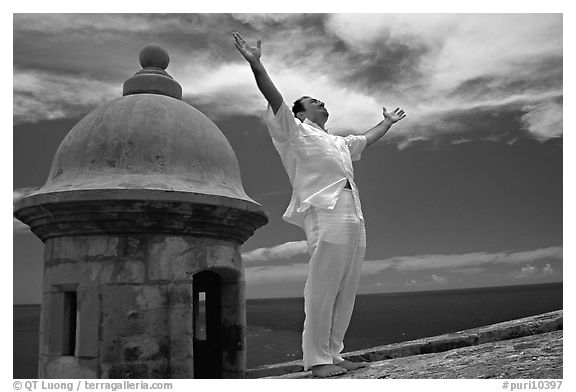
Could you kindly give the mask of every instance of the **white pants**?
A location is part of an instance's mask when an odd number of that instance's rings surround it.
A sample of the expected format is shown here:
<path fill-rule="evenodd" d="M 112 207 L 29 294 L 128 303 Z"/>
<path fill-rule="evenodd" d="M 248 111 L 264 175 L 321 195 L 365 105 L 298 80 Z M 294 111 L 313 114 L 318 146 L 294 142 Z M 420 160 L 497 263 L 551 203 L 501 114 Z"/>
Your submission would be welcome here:
<path fill-rule="evenodd" d="M 344 189 L 340 195 L 334 210 L 310 207 L 305 218 L 305 229 L 310 257 L 309 272 L 304 291 L 305 319 L 302 338 L 303 360 L 304 369 L 309 370 L 312 366 L 322 364 L 336 364 L 343 361 L 341 354 L 344 347 L 343 340 L 350 321 L 354 305 L 362 263 L 365 255 L 366 239 L 364 221 L 358 217 L 354 205 L 354 199 L 351 191 Z"/>

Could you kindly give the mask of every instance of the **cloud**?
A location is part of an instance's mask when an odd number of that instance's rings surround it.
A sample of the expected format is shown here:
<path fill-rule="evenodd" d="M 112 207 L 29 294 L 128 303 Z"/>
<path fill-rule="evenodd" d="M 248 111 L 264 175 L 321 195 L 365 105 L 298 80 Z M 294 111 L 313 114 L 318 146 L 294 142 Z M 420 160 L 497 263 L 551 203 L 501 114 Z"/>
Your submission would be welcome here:
<path fill-rule="evenodd" d="M 257 87 L 249 67 L 241 62 L 217 64 L 208 58 L 200 58 L 172 75 L 182 84 L 185 99 L 194 105 L 201 105 L 212 119 L 233 115 L 250 115 L 263 117 L 267 104 Z M 319 70 L 311 70 L 304 72 L 300 69 L 286 68 L 281 59 L 274 57 L 267 61 L 268 71 L 287 104 L 291 106 L 292 102 L 304 94 L 319 97 L 325 97 L 329 102 L 327 108 L 331 114 L 327 126 L 330 133 L 362 133 L 381 120 L 381 108 L 376 100 L 367 94 L 337 85 L 328 77 Z"/>
<path fill-rule="evenodd" d="M 533 277 L 537 272 L 538 271 L 536 267 L 532 265 L 526 265 L 519 270 L 521 271 L 514 272 L 512 275 L 517 278 L 522 278 Z"/>
<path fill-rule="evenodd" d="M 453 140 L 452 139 L 451 144 L 458 144 L 467 143 L 473 141 L 473 139 L 465 138 L 457 138 Z"/>
<path fill-rule="evenodd" d="M 247 284 L 257 284 L 278 282 L 287 283 L 302 282 L 306 280 L 308 273 L 308 264 L 300 263 L 295 264 L 267 267 L 249 267 L 245 269 L 245 279 Z"/>
<path fill-rule="evenodd" d="M 432 276 L 432 281 L 437 284 L 446 284 L 448 281 L 449 280 L 445 277 L 434 274 Z"/>
<path fill-rule="evenodd" d="M 38 189 L 37 187 L 26 187 L 13 190 L 13 205 L 17 201 L 26 196 L 32 193 Z M 14 234 L 24 233 L 28 233 L 30 230 L 29 226 L 15 218 L 13 218 L 13 230 Z"/>
<path fill-rule="evenodd" d="M 208 58 L 200 58 L 188 63 L 181 69 L 173 72 L 173 77 L 181 84 L 183 91 L 183 99 L 196 107 L 201 107 L 207 116 L 214 120 L 224 117 L 241 115 L 262 116 L 266 108 L 266 101 L 259 92 L 255 84 L 249 67 L 241 63 L 231 63 L 217 64 Z"/>
<path fill-rule="evenodd" d="M 293 242 L 289 242 L 268 248 L 259 248 L 242 254 L 242 259 L 245 264 L 249 264 L 261 262 L 272 262 L 274 263 L 279 261 L 288 259 L 301 254 L 307 254 L 307 245 L 306 241 L 295 241 Z"/>
<path fill-rule="evenodd" d="M 409 127 L 399 130 L 393 127 L 387 135 L 387 141 L 397 143 L 398 149 L 404 149 L 418 143 L 427 142 L 436 145 L 443 143 L 457 144 L 479 140 L 512 143 L 528 135 L 542 141 L 549 139 L 534 135 L 526 129 L 522 130 L 518 125 L 523 122 L 521 118 L 529 108 L 535 107 L 542 102 L 559 99 L 563 92 L 556 90 L 539 93 L 526 93 L 497 97 L 489 97 L 485 99 L 468 102 L 464 100 L 460 102 L 447 103 L 446 108 L 426 108 L 414 121 Z M 554 123 L 550 123 L 550 127 L 554 127 Z M 560 120 L 563 115 L 559 113 Z"/>
<path fill-rule="evenodd" d="M 467 275 L 473 275 L 478 274 L 485 271 L 485 267 L 465 267 L 463 268 L 459 268 L 449 269 L 445 271 L 452 274 Z"/>
<path fill-rule="evenodd" d="M 170 48 L 172 61 L 168 70 L 183 86 L 185 99 L 192 104 L 201 106 L 212 119 L 240 115 L 261 116 L 267 105 L 256 87 L 249 67 L 232 45 L 230 31 L 239 30 L 251 42 L 263 40 L 263 62 L 288 104 L 305 93 L 325 100 L 331 115 L 327 127 L 334 133 L 361 133 L 381 120 L 381 107 L 403 107 L 409 116 L 393 127 L 382 142 L 407 148 L 417 143 L 443 141 L 454 144 L 488 138 L 510 142 L 510 138 L 495 137 L 491 121 L 476 121 L 494 111 L 513 113 L 519 117 L 515 138 L 530 136 L 542 141 L 562 136 L 562 50 L 562 16 L 558 14 L 237 14 L 101 14 L 51 15 L 17 14 L 14 18 L 15 71 L 14 116 L 16 123 L 79 115 L 119 95 L 122 81 L 129 77 L 126 70 L 136 61 L 125 57 L 146 42 L 157 41 Z M 74 57 L 73 65 L 58 59 Z M 95 51 L 103 55 L 87 55 Z"/>
<path fill-rule="evenodd" d="M 506 75 L 525 68 L 527 64 L 537 58 L 562 55 L 562 18 L 560 14 L 372 14 L 338 14 L 330 16 L 327 26 L 337 35 L 353 47 L 358 47 L 360 51 L 378 48 L 400 42 L 412 47 L 423 44 L 430 48 L 420 65 L 430 76 L 430 81 L 439 89 L 451 88 L 465 81 L 485 75 Z"/>
<path fill-rule="evenodd" d="M 538 278 L 552 276 L 556 274 L 556 272 L 548 262 L 545 266 L 540 269 L 534 265 L 528 264 L 523 267 L 518 271 L 513 271 L 510 276 L 517 279 Z"/>
<path fill-rule="evenodd" d="M 30 232 L 30 227 L 22 222 L 15 218 L 13 218 L 13 233 L 16 234 L 26 233 Z"/>
<path fill-rule="evenodd" d="M 246 13 L 248 14 L 233 14 L 232 16 L 236 19 L 243 22 L 253 26 L 258 29 L 262 29 L 272 24 L 273 25 L 280 23 L 289 22 L 290 20 L 295 18 L 295 14 L 271 13 L 262 13 L 252 14 Z"/>
<path fill-rule="evenodd" d="M 418 62 L 400 62 L 390 69 L 400 81 L 395 85 L 373 94 L 384 102 L 389 99 L 405 107 L 408 116 L 404 124 L 392 129 L 389 136 L 396 136 L 394 141 L 401 149 L 410 146 L 412 141 L 428 140 L 437 137 L 436 131 L 444 129 L 444 113 L 462 112 L 484 107 L 516 110 L 517 105 L 546 107 L 546 127 L 526 127 L 539 140 L 562 135 L 562 128 L 555 125 L 562 120 L 561 107 L 547 108 L 546 101 L 562 96 L 562 22 L 560 14 L 370 14 L 330 15 L 327 26 L 362 58 L 364 52 L 379 52 L 398 57 L 398 53 L 389 48 L 407 47 Z M 411 70 L 409 80 L 403 80 L 403 71 L 408 63 Z M 462 127 L 451 127 L 445 133 L 462 133 Z M 406 137 L 394 133 L 400 128 Z M 442 123 L 438 128 L 429 124 Z M 416 126 L 412 124 L 426 124 L 426 126 Z M 484 137 L 477 134 L 468 137 Z M 380 67 L 381 73 L 386 67 Z"/>
<path fill-rule="evenodd" d="M 181 24 L 184 19 L 177 14 L 95 14 L 21 14 L 14 14 L 14 21 L 15 31 L 19 33 L 32 32 L 38 32 L 44 34 L 64 33 L 83 34 L 90 36 L 96 33 L 110 32 L 137 33 L 166 32 L 183 27 Z M 191 22 L 188 27 L 189 31 L 201 27 Z"/>
<path fill-rule="evenodd" d="M 378 274 L 395 266 L 395 262 L 391 260 L 365 260 L 362 266 L 362 275 L 373 275 Z"/>
<path fill-rule="evenodd" d="M 30 122 L 36 122 L 41 120 L 76 117 L 90 111 L 96 107 L 113 99 L 121 97 L 122 86 L 117 86 L 91 79 L 51 73 L 42 71 L 26 70 L 15 68 L 13 81 L 14 85 L 14 110 L 13 115 L 15 124 Z"/>
<path fill-rule="evenodd" d="M 547 102 L 540 105 L 529 105 L 522 108 L 526 112 L 521 118 L 524 128 L 532 134 L 537 139 L 543 141 L 553 138 L 561 137 L 563 133 L 563 111 L 562 104 L 555 102 Z"/>
<path fill-rule="evenodd" d="M 542 268 L 542 274 L 545 275 L 554 275 L 556 272 L 551 266 L 550 264 L 546 264 L 545 267 Z"/>
<path fill-rule="evenodd" d="M 542 260 L 548 260 L 561 261 L 563 258 L 563 246 L 554 246 L 556 247 L 551 247 L 525 251 L 521 251 L 499 254 L 495 261 L 498 263 L 510 263 L 517 264 L 530 262 L 534 262 Z"/>
<path fill-rule="evenodd" d="M 343 86 L 336 84 L 325 75 L 317 70 L 311 70 L 305 73 L 299 70 L 287 69 L 281 69 L 277 67 L 278 71 L 274 73 L 274 78 L 286 101 L 290 104 L 304 94 L 321 98 L 326 101 L 326 107 L 330 114 L 329 119 L 326 126 L 330 133 L 336 134 L 363 133 L 382 119 L 381 107 L 376 99 L 365 93 L 348 89 Z"/>
<path fill-rule="evenodd" d="M 40 188 L 36 187 L 22 187 L 24 188 L 20 188 L 13 190 L 13 203 L 30 194 Z"/>
<path fill-rule="evenodd" d="M 551 275 L 556 274 L 550 263 L 562 261 L 562 246 L 551 247 L 525 251 L 488 253 L 483 252 L 454 255 L 426 255 L 399 257 L 381 260 L 366 260 L 362 265 L 361 275 L 365 277 L 378 275 L 388 270 L 394 270 L 404 272 L 434 271 L 443 270 L 447 273 L 462 274 L 477 274 L 484 271 L 487 267 L 506 264 L 510 265 L 548 261 L 539 273 L 541 275 Z M 270 265 L 246 268 L 247 273 L 249 273 L 251 282 L 282 281 L 285 277 L 291 281 L 306 281 L 308 267 L 307 263 L 294 263 L 287 265 Z M 243 259 L 246 264 L 273 262 L 277 263 L 295 256 L 307 253 L 306 241 L 297 241 L 278 245 L 270 248 L 261 248 L 242 254 Z M 511 276 L 518 278 L 524 277 L 531 273 L 533 268 L 530 264 L 519 271 L 512 273 Z M 435 272 L 431 278 L 434 283 L 443 284 L 448 283 L 448 278 Z"/>
<path fill-rule="evenodd" d="M 545 260 L 562 261 L 562 246 L 551 247 L 526 251 L 508 252 L 499 252 L 491 253 L 483 252 L 454 255 L 425 255 L 409 257 L 401 257 L 385 260 L 382 265 L 401 271 L 414 271 L 436 269 L 451 269 L 476 267 L 493 264 L 513 264 Z M 381 263 L 378 261 L 372 261 L 369 263 Z"/>

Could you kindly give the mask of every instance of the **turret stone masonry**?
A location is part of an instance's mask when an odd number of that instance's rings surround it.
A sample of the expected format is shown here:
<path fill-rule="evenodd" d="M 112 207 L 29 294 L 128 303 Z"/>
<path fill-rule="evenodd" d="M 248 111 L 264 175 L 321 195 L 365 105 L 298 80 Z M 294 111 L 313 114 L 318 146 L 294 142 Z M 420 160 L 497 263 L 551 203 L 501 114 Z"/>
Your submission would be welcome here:
<path fill-rule="evenodd" d="M 227 140 L 213 122 L 182 99 L 182 87 L 165 71 L 169 62 L 168 52 L 153 43 L 139 53 L 142 69 L 125 82 L 122 97 L 92 111 L 76 124 L 62 142 L 53 160 L 48 180 L 43 187 L 16 203 L 14 215 L 45 243 L 43 297 L 40 328 L 39 378 L 244 378 L 246 373 L 246 347 L 245 284 L 239 246 L 268 221 L 263 209 L 244 192 L 236 157 Z"/>

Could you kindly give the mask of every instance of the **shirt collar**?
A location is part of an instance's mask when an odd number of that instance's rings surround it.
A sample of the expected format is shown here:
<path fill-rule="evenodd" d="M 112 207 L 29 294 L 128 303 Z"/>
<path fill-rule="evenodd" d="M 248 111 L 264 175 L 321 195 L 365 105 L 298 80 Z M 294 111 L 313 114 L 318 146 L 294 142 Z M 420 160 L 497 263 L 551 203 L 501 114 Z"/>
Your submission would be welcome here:
<path fill-rule="evenodd" d="M 323 129 L 317 124 L 314 122 L 313 122 L 307 118 L 305 118 L 304 121 L 305 124 L 315 127 L 317 129 L 322 131 L 323 132 L 328 133 L 328 131 Z"/>

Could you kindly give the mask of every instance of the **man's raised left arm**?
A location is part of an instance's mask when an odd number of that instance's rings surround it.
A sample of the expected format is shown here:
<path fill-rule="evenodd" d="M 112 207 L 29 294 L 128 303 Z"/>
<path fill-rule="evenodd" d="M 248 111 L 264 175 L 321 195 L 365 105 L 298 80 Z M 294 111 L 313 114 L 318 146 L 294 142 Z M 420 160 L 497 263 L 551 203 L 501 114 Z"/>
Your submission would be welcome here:
<path fill-rule="evenodd" d="M 383 113 L 384 119 L 379 123 L 364 133 L 367 142 L 366 147 L 374 143 L 385 135 L 388 131 L 392 125 L 406 117 L 405 112 L 401 109 L 397 108 L 392 112 L 387 112 L 385 108 L 383 108 Z"/>

